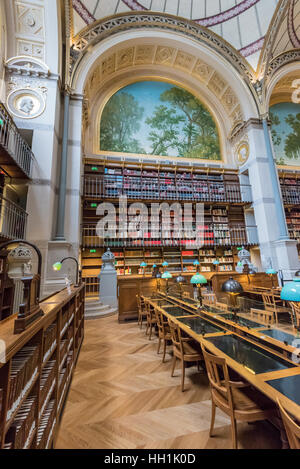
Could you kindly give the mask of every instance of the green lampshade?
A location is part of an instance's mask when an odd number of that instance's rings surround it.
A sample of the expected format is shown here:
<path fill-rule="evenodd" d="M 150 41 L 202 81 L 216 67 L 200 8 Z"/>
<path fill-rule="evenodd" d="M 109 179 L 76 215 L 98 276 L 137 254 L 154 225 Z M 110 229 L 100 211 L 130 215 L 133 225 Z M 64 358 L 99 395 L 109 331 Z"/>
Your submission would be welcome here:
<path fill-rule="evenodd" d="M 195 266 L 199 266 L 200 264 L 201 263 L 197 260 L 195 260 L 193 264 Z"/>
<path fill-rule="evenodd" d="M 283 288 L 281 292 L 281 299 L 283 300 L 296 302 L 300 302 L 300 278 L 298 277 L 291 282 L 288 282 Z"/>
<path fill-rule="evenodd" d="M 191 279 L 191 284 L 198 285 L 203 284 L 207 284 L 207 280 L 204 276 L 200 274 L 198 274 L 194 275 Z"/>
<path fill-rule="evenodd" d="M 276 275 L 278 272 L 274 269 L 268 269 L 266 272 L 266 274 L 271 275 Z"/>
<path fill-rule="evenodd" d="M 140 267 L 147 267 L 147 263 L 146 262 L 142 262 L 140 265 Z"/>
<path fill-rule="evenodd" d="M 161 277 L 163 279 L 169 279 L 173 277 L 171 273 L 169 272 L 164 272 Z"/>
<path fill-rule="evenodd" d="M 220 263 L 220 261 L 218 260 L 214 260 L 213 263 L 215 265 L 219 265 Z"/>
<path fill-rule="evenodd" d="M 156 263 L 155 265 L 154 263 L 152 267 L 153 267 L 153 269 L 157 267 Z"/>
<path fill-rule="evenodd" d="M 162 266 L 164 267 L 168 266 L 168 262 L 164 261 L 166 262 L 163 262 Z"/>
<path fill-rule="evenodd" d="M 56 271 L 60 271 L 62 267 L 62 264 L 59 262 L 55 262 L 57 263 L 53 264 L 53 270 Z"/>

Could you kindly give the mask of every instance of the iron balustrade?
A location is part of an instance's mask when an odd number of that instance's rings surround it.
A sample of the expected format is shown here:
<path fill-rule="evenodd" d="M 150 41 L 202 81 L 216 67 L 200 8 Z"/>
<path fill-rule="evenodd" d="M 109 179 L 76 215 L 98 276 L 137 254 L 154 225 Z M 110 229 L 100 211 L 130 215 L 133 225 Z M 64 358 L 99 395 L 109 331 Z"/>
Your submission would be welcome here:
<path fill-rule="evenodd" d="M 2 196 L 0 196 L 0 236 L 4 238 L 11 239 L 24 239 L 26 233 L 27 219 L 28 215 L 23 209 L 13 202 L 9 200 Z"/>
<path fill-rule="evenodd" d="M 10 156 L 29 178 L 31 177 L 32 164 L 34 157 L 33 153 L 30 147 L 20 134 L 18 129 L 10 115 L 3 104 L 4 103 L 0 103 L 0 146 L 2 146 Z"/>
<path fill-rule="evenodd" d="M 82 224 L 82 248 L 117 247 L 157 247 L 193 247 L 193 241 L 188 239 L 177 239 L 170 236 L 167 239 L 165 235 L 161 230 L 154 230 L 157 234 L 157 238 L 150 238 L 149 232 L 142 237 L 136 239 L 132 238 L 122 239 L 117 236 L 104 239 L 98 236 L 96 230 L 96 224 Z M 206 225 L 202 231 L 200 240 L 204 247 L 221 247 L 258 245 L 257 226 L 247 226 L 241 225 L 231 226 L 221 229 L 219 224 L 213 224 L 211 225 Z"/>
<path fill-rule="evenodd" d="M 300 203 L 300 186 L 298 185 L 281 185 L 282 198 L 283 200 L 284 205 L 299 205 Z"/>
<path fill-rule="evenodd" d="M 246 203 L 252 203 L 251 187 L 248 185 L 240 185 L 239 183 L 206 181 L 193 180 L 176 183 L 175 178 L 168 184 L 159 181 L 159 178 L 146 178 L 131 176 L 105 175 L 103 176 L 86 175 L 83 182 L 83 197 L 99 200 L 108 199 L 117 199 L 121 196 L 125 196 L 129 199 L 150 200 L 203 202 Z"/>

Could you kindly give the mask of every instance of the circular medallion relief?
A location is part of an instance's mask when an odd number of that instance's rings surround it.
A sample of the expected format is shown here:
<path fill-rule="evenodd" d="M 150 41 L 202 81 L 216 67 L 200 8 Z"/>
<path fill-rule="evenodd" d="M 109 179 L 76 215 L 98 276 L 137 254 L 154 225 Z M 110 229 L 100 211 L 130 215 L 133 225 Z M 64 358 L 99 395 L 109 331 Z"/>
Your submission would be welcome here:
<path fill-rule="evenodd" d="M 242 165 L 247 162 L 248 159 L 250 154 L 249 143 L 245 141 L 244 141 L 240 143 L 237 148 L 237 161 L 239 165 Z"/>
<path fill-rule="evenodd" d="M 10 93 L 7 99 L 8 110 L 18 118 L 29 119 L 36 118 L 44 112 L 45 106 L 45 101 L 42 95 L 36 91 L 31 89 L 17 89 Z"/>

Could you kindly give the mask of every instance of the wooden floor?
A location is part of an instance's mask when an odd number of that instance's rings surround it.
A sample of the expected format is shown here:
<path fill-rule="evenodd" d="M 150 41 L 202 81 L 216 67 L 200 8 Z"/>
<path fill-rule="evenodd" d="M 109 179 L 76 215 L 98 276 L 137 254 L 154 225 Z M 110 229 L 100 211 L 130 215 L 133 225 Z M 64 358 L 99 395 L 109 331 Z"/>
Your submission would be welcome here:
<path fill-rule="evenodd" d="M 209 438 L 208 431 L 210 423 L 210 392 L 206 375 L 198 372 L 196 367 L 187 369 L 186 390 L 183 394 L 180 387 L 180 368 L 173 379 L 170 375 L 171 355 L 167 354 L 167 362 L 162 365 L 161 356 L 157 355 L 157 341 L 156 336 L 150 343 L 144 332 L 139 329 L 136 323 L 119 324 L 115 316 L 86 322 L 85 331 L 85 339 L 76 369 L 56 442 L 56 449 L 133 449 L 137 448 L 154 449 L 222 449 L 231 448 L 229 419 L 221 412 L 217 413 L 214 438 Z M 279 432 L 266 422 L 251 425 L 238 423 L 239 447 L 247 449 L 276 449 L 281 447 Z"/>

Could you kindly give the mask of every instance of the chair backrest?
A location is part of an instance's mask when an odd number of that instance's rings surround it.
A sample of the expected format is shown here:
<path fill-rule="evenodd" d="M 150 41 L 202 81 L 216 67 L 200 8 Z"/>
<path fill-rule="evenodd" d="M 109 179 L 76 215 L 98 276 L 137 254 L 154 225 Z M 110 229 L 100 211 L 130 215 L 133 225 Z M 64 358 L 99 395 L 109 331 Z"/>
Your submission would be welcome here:
<path fill-rule="evenodd" d="M 219 309 L 223 310 L 228 311 L 228 305 L 224 303 L 219 302 L 215 302 L 214 306 L 218 309 Z"/>
<path fill-rule="evenodd" d="M 184 355 L 184 351 L 182 342 L 181 337 L 181 332 L 180 327 L 171 320 L 169 318 L 169 325 L 171 333 L 171 337 L 173 345 L 181 354 L 182 356 Z"/>
<path fill-rule="evenodd" d="M 291 449 L 300 449 L 300 428 L 296 422 L 292 419 L 288 413 L 284 408 L 282 404 L 278 398 L 277 402 L 279 407 L 282 420 L 285 428 L 289 443 Z"/>
<path fill-rule="evenodd" d="M 292 302 L 290 303 L 293 310 L 292 322 L 293 322 L 294 327 L 299 327 L 300 325 L 300 306 L 298 303 Z"/>
<path fill-rule="evenodd" d="M 273 311 L 261 310 L 253 308 L 251 308 L 251 316 L 253 319 L 257 319 L 267 325 L 269 325 L 273 324 L 274 320 L 274 318 Z"/>
<path fill-rule="evenodd" d="M 265 309 L 267 310 L 274 309 L 272 310 L 276 309 L 276 305 L 275 301 L 274 296 L 273 294 L 266 293 L 262 293 L 262 297 Z"/>
<path fill-rule="evenodd" d="M 222 402 L 222 406 L 227 408 L 230 413 L 234 413 L 234 407 L 232 394 L 231 390 L 230 383 L 228 368 L 226 362 L 224 358 L 218 357 L 208 352 L 203 344 L 201 344 L 202 351 L 206 366 L 207 374 L 209 379 L 212 395 L 217 401 Z"/>

